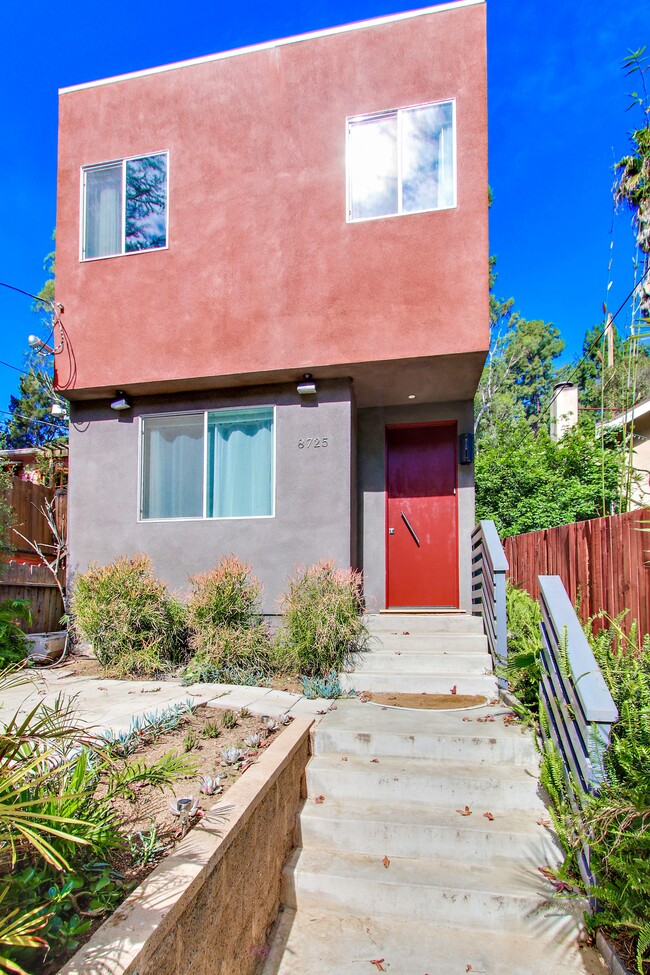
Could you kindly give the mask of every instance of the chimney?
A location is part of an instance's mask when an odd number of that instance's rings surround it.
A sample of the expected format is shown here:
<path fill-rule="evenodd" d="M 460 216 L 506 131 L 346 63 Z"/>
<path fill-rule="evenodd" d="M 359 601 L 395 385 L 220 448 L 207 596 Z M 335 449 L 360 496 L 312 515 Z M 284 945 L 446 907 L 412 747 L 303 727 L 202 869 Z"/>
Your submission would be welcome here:
<path fill-rule="evenodd" d="M 568 430 L 575 426 L 578 421 L 578 387 L 569 382 L 554 385 L 550 411 L 550 437 L 555 441 L 561 440 Z"/>

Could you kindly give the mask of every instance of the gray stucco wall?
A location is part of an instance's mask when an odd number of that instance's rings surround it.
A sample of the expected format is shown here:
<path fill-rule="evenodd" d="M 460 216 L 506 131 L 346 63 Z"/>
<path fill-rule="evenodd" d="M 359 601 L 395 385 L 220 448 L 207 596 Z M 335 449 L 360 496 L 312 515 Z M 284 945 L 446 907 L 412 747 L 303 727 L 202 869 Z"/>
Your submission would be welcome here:
<path fill-rule="evenodd" d="M 69 509 L 70 566 L 72 577 L 93 562 L 104 564 L 121 555 L 143 552 L 151 556 L 156 573 L 177 591 L 187 593 L 188 576 L 211 569 L 222 555 L 233 553 L 252 564 L 254 572 L 264 583 L 263 611 L 268 614 L 278 613 L 278 598 L 296 564 L 309 565 L 323 558 L 333 558 L 341 567 L 353 564 L 356 558 L 352 538 L 355 452 L 353 448 L 353 399 L 349 380 L 319 381 L 316 397 L 299 397 L 295 385 L 159 398 L 136 399 L 129 413 L 115 413 L 107 403 L 71 403 Z M 276 488 L 274 517 L 257 519 L 197 520 L 138 522 L 138 465 L 140 417 L 158 413 L 257 405 L 276 406 Z M 327 448 L 298 448 L 299 439 L 327 438 Z"/>
<path fill-rule="evenodd" d="M 461 401 L 436 404 L 421 404 L 363 409 L 358 410 L 358 532 L 359 538 L 358 559 L 364 574 L 364 588 L 369 611 L 376 611 L 385 608 L 385 427 L 389 424 L 448 420 L 457 422 L 459 435 L 473 431 L 473 401 Z M 460 596 L 461 608 L 471 614 L 471 534 L 475 521 L 474 484 L 474 465 L 458 465 L 458 501 Z"/>

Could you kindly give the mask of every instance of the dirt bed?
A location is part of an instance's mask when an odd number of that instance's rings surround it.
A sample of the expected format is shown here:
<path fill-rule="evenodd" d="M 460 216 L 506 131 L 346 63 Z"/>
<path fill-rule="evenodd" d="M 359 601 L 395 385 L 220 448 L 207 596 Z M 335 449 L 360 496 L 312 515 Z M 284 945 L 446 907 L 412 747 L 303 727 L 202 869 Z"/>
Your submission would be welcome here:
<path fill-rule="evenodd" d="M 480 695 L 409 693 L 381 693 L 364 691 L 360 699 L 389 707 L 405 708 L 429 710 L 451 710 L 482 706 L 488 703 L 485 696 Z"/>

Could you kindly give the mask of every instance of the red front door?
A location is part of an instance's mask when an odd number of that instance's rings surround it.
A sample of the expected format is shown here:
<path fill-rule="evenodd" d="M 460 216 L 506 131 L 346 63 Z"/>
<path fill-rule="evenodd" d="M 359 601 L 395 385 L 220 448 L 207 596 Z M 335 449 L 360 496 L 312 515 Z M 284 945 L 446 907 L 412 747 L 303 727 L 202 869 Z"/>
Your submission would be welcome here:
<path fill-rule="evenodd" d="M 404 607 L 458 607 L 458 541 L 456 488 L 457 454 L 456 424 L 443 423 L 388 427 L 386 431 L 387 453 L 387 606 L 391 608 Z"/>

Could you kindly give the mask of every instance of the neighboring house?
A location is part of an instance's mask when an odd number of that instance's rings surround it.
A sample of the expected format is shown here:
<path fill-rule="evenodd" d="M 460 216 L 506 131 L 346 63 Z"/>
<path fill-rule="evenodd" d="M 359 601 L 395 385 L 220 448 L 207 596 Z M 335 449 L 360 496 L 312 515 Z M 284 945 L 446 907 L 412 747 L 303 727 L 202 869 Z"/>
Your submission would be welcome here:
<path fill-rule="evenodd" d="M 636 477 L 631 489 L 631 508 L 647 507 L 650 503 L 650 398 L 640 401 L 623 413 L 604 424 L 604 428 L 615 432 L 622 431 L 632 436 L 632 443 L 633 447 L 632 460 Z"/>
<path fill-rule="evenodd" d="M 0 467 L 8 472 L 12 476 L 22 480 L 57 488 L 67 486 L 68 464 L 68 444 L 58 444 L 35 447 L 4 449 L 0 450 Z"/>
<path fill-rule="evenodd" d="M 233 553 L 250 562 L 265 586 L 264 610 L 272 614 L 293 567 L 326 558 L 362 568 L 369 607 L 471 607 L 470 534 L 475 521 L 471 442 L 473 399 L 488 347 L 488 224 L 485 7 L 479 1 L 461 1 L 85 84 L 61 91 L 57 231 L 57 299 L 65 307 L 63 345 L 55 357 L 58 390 L 70 400 L 70 565 L 73 572 L 126 553 L 148 552 L 159 575 L 182 591 L 189 575 L 213 567 L 220 555 Z"/>

